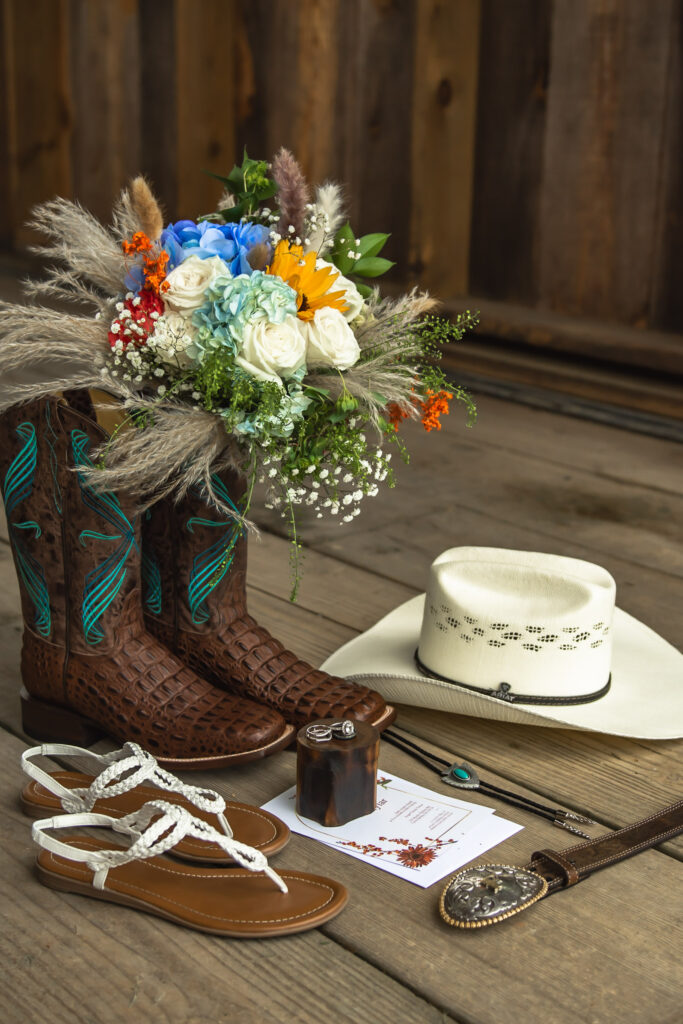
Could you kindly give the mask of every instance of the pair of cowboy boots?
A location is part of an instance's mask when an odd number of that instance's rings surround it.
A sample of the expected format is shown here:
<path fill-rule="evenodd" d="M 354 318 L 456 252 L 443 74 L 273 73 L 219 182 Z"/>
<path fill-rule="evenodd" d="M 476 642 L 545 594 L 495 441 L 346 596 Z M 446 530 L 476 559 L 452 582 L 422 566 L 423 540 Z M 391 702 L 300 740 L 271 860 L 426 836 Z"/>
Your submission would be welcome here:
<path fill-rule="evenodd" d="M 23 685 L 21 699 L 24 731 L 38 739 L 89 745 L 105 735 L 119 743 L 133 739 L 167 765 L 189 769 L 226 766 L 266 756 L 292 743 L 295 727 L 317 717 L 348 716 L 386 727 L 395 714 L 378 694 L 313 669 L 286 650 L 248 615 L 245 590 L 246 542 L 233 521 L 220 517 L 197 492 L 176 503 L 164 500 L 140 518 L 130 497 L 94 490 L 78 468 L 92 465 L 92 453 L 107 437 L 95 421 L 87 395 L 72 392 L 71 403 L 51 398 L 12 408 L 0 417 L 0 473 L 10 541 L 20 586 L 24 624 L 21 666 Z M 214 480 L 214 486 L 239 498 L 240 482 L 236 475 Z"/>

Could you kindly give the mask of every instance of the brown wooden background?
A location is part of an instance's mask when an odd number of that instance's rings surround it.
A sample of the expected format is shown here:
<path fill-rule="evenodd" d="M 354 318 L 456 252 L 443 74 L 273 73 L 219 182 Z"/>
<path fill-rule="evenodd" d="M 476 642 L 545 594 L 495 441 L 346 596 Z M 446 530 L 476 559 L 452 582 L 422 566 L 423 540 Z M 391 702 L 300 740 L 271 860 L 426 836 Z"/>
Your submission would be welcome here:
<path fill-rule="evenodd" d="M 659 333 L 683 331 L 683 192 L 681 70 L 683 19 L 680 0 L 93 0 L 2 0 L 2 122 L 0 137 L 0 246 L 21 247 L 30 239 L 22 225 L 33 202 L 58 194 L 74 196 L 104 219 L 124 180 L 141 169 L 152 178 L 171 216 L 192 216 L 210 209 L 219 187 L 202 169 L 227 171 L 245 143 L 253 155 L 270 155 L 281 143 L 293 148 L 314 181 L 330 177 L 346 183 L 354 227 L 393 232 L 389 251 L 407 277 L 452 301 L 464 296 L 481 306 L 490 336 L 666 374 L 683 373 L 682 339 Z"/>

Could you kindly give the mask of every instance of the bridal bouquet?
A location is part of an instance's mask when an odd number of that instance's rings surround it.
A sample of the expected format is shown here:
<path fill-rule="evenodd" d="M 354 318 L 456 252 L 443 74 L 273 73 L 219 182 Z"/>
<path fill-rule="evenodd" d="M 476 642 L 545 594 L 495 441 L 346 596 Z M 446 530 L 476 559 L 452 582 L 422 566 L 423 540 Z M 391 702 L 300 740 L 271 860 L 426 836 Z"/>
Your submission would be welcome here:
<path fill-rule="evenodd" d="M 52 269 L 46 281 L 33 283 L 33 290 L 96 305 L 95 319 L 43 311 L 45 329 L 54 338 L 56 320 L 71 331 L 58 354 L 89 363 L 64 379 L 47 381 L 44 388 L 97 386 L 119 398 L 127 416 L 101 452 L 94 478 L 99 486 L 132 488 L 147 504 L 163 494 L 199 486 L 226 514 L 235 515 L 214 485 L 214 473 L 229 464 L 247 477 L 247 493 L 237 513 L 246 518 L 255 483 L 267 483 L 267 505 L 288 518 L 297 555 L 296 508 L 307 504 L 319 518 L 329 515 L 346 524 L 359 514 L 361 501 L 393 481 L 390 463 L 393 448 L 408 459 L 400 428 L 404 419 L 420 419 L 426 430 L 438 429 L 452 399 L 466 403 L 471 419 L 475 410 L 467 393 L 447 381 L 437 364 L 442 344 L 462 337 L 477 321 L 468 311 L 452 322 L 432 315 L 432 298 L 415 290 L 397 299 L 383 298 L 371 283 L 394 265 L 380 255 L 389 236 L 378 232 L 357 237 L 344 215 L 340 188 L 330 183 L 311 191 L 293 155 L 282 149 L 271 163 L 244 158 L 223 181 L 225 191 L 216 213 L 163 225 L 158 205 L 144 179 L 135 179 L 116 207 L 113 229 L 107 230 L 75 204 L 58 199 L 38 209 L 35 225 L 55 239 L 43 252 L 60 257 L 68 269 Z M 37 319 L 30 326 L 37 345 Z"/>

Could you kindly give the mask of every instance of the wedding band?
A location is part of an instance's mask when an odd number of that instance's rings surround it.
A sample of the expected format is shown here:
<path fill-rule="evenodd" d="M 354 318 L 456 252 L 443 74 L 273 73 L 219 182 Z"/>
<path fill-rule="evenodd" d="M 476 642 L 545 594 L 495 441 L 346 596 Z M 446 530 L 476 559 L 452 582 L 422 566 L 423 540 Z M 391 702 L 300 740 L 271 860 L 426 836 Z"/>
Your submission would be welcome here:
<path fill-rule="evenodd" d="M 350 739 L 356 736 L 356 730 L 354 724 L 351 720 L 341 720 L 333 722 L 331 725 L 317 724 L 313 724 L 308 726 L 305 734 L 308 739 L 318 743 L 329 742 L 333 737 L 341 739 Z"/>
<path fill-rule="evenodd" d="M 307 726 L 306 733 L 307 738 L 316 742 L 326 742 L 331 740 L 332 736 L 332 730 L 330 726 L 317 724 Z"/>

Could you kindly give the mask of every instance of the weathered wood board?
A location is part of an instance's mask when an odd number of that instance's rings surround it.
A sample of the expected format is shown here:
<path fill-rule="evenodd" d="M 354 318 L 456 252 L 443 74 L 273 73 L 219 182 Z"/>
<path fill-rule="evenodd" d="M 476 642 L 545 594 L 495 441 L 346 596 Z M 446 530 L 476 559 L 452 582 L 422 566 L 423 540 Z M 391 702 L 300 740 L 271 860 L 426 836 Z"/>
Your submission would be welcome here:
<path fill-rule="evenodd" d="M 0 841 L 1 1013 L 12 1024 L 49 1020 L 109 1024 L 123 1017 L 158 1022 L 297 1021 L 455 1021 L 476 1024 L 589 1021 L 599 1024 L 677 1024 L 680 1014 L 681 924 L 673 903 L 680 886 L 681 837 L 606 871 L 493 930 L 462 935 L 442 925 L 435 910 L 439 885 L 425 891 L 299 836 L 276 860 L 284 866 L 325 872 L 348 885 L 352 899 L 342 915 L 319 932 L 277 941 L 252 943 L 216 940 L 94 900 L 49 892 L 32 879 L 29 829 L 15 802 L 22 781 L 17 761 L 23 742 L 17 697 L 21 631 L 17 589 L 4 524 L 0 531 L 0 800 L 6 820 Z M 424 587 L 431 557 L 454 542 L 558 549 L 599 561 L 616 574 L 620 603 L 675 641 L 680 598 L 679 543 L 672 520 L 680 508 L 680 480 L 672 469 L 681 449 L 669 443 L 485 398 L 478 427 L 467 434 L 452 416 L 440 436 L 411 436 L 415 456 L 396 489 L 370 505 L 352 531 L 307 528 L 306 571 L 298 605 L 290 605 L 287 540 L 266 531 L 250 547 L 250 606 L 256 617 L 304 656 L 319 664 L 335 648 Z M 398 724 L 438 753 L 466 759 L 488 780 L 553 805 L 585 812 L 599 821 L 592 834 L 624 824 L 672 801 L 682 791 L 681 743 L 633 741 L 586 732 L 524 727 L 400 707 Z M 261 804 L 293 783 L 295 756 L 287 750 L 261 764 L 188 778 L 217 788 L 227 797 Z M 523 824 L 525 829 L 484 858 L 522 864 L 535 848 L 571 846 L 573 839 L 544 820 L 474 794 L 472 802 L 493 803 L 499 814 Z M 383 744 L 380 767 L 436 789 L 437 777 L 403 753 Z M 581 485 L 584 504 L 568 508 L 552 487 L 569 494 Z M 621 508 L 622 520 L 600 520 L 600 508 Z M 446 498 L 454 483 L 465 498 Z M 511 487 L 523 496 L 511 510 Z"/>

